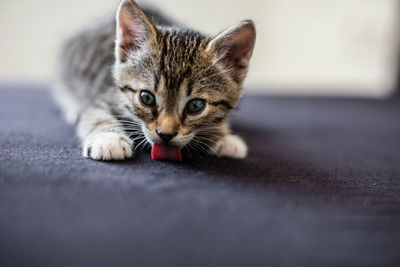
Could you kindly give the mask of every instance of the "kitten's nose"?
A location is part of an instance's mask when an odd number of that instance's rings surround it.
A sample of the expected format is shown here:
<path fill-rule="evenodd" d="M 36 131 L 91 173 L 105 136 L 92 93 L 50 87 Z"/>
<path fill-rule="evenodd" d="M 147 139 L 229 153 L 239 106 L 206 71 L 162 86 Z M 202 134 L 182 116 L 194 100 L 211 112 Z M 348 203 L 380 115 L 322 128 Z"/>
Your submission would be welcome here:
<path fill-rule="evenodd" d="M 178 134 L 176 133 L 165 133 L 158 130 L 156 130 L 156 132 L 161 139 L 166 143 L 167 143 Z"/>

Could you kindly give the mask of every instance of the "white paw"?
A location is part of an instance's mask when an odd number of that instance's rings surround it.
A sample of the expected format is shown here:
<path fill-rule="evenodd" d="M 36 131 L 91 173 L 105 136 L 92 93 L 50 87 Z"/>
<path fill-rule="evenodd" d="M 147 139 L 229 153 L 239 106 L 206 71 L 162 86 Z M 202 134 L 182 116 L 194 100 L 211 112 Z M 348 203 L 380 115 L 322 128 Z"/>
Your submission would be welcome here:
<path fill-rule="evenodd" d="M 228 135 L 225 137 L 216 144 L 215 149 L 216 155 L 220 157 L 241 158 L 245 158 L 247 155 L 248 150 L 247 146 L 244 142 L 239 136 L 233 135 Z"/>
<path fill-rule="evenodd" d="M 132 156 L 132 141 L 127 137 L 118 133 L 110 132 L 98 132 L 90 135 L 84 140 L 83 147 L 83 156 L 89 158 L 96 160 L 102 160 L 106 161 L 117 160 L 123 160 Z"/>

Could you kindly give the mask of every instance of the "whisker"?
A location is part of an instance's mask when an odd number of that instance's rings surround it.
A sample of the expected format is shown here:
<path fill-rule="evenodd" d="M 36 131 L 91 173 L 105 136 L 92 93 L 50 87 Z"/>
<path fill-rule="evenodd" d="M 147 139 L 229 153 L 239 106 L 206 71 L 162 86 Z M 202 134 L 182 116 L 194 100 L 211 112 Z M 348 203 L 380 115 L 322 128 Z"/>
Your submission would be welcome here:
<path fill-rule="evenodd" d="M 207 144 L 195 138 L 193 138 L 192 141 L 193 141 L 193 145 L 200 149 L 201 150 L 207 154 L 205 155 L 211 156 L 211 154 L 209 150 L 212 148 Z"/>
<path fill-rule="evenodd" d="M 146 138 L 144 138 L 139 144 L 135 146 L 134 153 L 136 152 L 143 143 L 144 142 L 146 142 Z"/>
<path fill-rule="evenodd" d="M 194 144 L 196 143 L 192 142 L 188 144 L 198 156 L 202 159 L 203 159 L 203 157 L 198 151 L 198 146 Z"/>

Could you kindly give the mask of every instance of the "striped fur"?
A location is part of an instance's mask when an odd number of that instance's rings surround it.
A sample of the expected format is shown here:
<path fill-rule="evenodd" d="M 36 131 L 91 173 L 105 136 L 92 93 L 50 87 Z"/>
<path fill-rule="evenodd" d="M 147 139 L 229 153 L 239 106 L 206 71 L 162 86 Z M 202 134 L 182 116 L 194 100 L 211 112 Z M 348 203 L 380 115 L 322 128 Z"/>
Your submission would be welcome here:
<path fill-rule="evenodd" d="M 83 143 L 83 156 L 99 160 L 109 160 L 122 159 L 131 157 L 132 149 L 163 141 L 157 133 L 177 134 L 169 143 L 187 149 L 191 154 L 204 153 L 232 157 L 244 157 L 247 153 L 246 144 L 238 137 L 230 134 L 228 118 L 242 94 L 242 85 L 246 75 L 255 40 L 255 30 L 252 21 L 243 21 L 213 38 L 178 25 L 157 12 L 145 8 L 141 10 L 133 0 L 124 0 L 117 11 L 117 19 L 107 18 L 77 34 L 66 43 L 61 52 L 57 83 L 54 91 L 56 98 L 64 110 L 68 121 L 77 123 L 77 132 Z M 188 114 L 186 104 L 192 99 L 203 99 L 206 103 L 204 109 L 198 114 Z M 153 93 L 157 105 L 151 108 L 143 104 L 140 97 L 143 90 Z"/>

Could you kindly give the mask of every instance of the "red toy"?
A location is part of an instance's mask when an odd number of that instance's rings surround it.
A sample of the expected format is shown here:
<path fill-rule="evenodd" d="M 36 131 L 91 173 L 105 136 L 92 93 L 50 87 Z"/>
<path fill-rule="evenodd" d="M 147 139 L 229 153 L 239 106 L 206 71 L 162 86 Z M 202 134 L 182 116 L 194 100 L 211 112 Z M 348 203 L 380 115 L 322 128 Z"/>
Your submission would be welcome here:
<path fill-rule="evenodd" d="M 178 161 L 182 161 L 182 156 L 180 147 L 171 145 L 163 144 L 154 144 L 152 147 L 151 156 L 153 160 L 165 160 Z"/>

